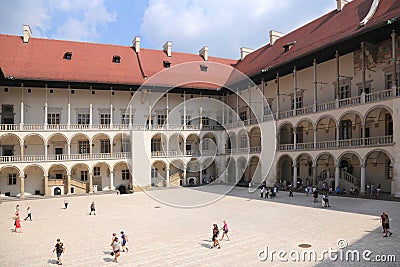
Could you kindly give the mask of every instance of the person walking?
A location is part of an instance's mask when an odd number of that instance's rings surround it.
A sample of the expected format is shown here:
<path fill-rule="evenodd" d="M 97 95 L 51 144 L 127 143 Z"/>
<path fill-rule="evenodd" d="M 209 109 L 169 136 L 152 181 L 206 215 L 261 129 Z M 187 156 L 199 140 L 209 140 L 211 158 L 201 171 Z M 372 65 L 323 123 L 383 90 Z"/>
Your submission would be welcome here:
<path fill-rule="evenodd" d="M 16 207 L 15 216 L 19 216 L 20 214 L 20 209 L 19 205 L 16 205 Z"/>
<path fill-rule="evenodd" d="M 115 237 L 112 243 L 111 242 L 111 246 L 113 250 L 112 256 L 113 254 L 114 256 L 114 262 L 117 262 L 118 264 L 118 258 L 120 255 L 120 242 L 118 241 L 118 237 Z"/>
<path fill-rule="evenodd" d="M 293 197 L 293 192 L 292 187 L 289 187 L 289 197 Z"/>
<path fill-rule="evenodd" d="M 93 211 L 94 215 L 96 215 L 95 208 L 95 204 L 93 200 L 90 206 L 90 210 L 91 210 L 89 214 L 89 215 L 93 215 L 92 214 Z"/>
<path fill-rule="evenodd" d="M 316 203 L 318 202 L 318 191 L 316 190 L 314 191 L 313 192 L 313 202 Z"/>
<path fill-rule="evenodd" d="M 389 222 L 389 218 L 388 214 L 385 213 L 384 227 L 385 233 L 384 237 L 388 237 L 388 232 L 389 234 L 390 237 L 393 233 L 389 231 L 390 227 Z"/>
<path fill-rule="evenodd" d="M 265 187 L 261 186 L 260 191 L 260 197 L 263 198 L 264 196 Z"/>
<path fill-rule="evenodd" d="M 227 235 L 225 236 L 229 239 L 227 240 L 230 241 L 230 239 L 228 235 L 228 226 L 225 220 L 223 222 L 223 227 L 221 229 L 223 232 L 222 236 L 220 240 L 221 241 L 222 241 L 225 235 Z"/>
<path fill-rule="evenodd" d="M 18 233 L 22 233 L 21 224 L 19 215 L 17 216 L 15 216 L 15 223 L 14 221 L 15 228 L 15 232 Z"/>
<path fill-rule="evenodd" d="M 383 232 L 384 234 L 385 232 L 385 222 L 386 214 L 387 213 L 383 212 L 380 217 L 380 221 L 382 226 Z"/>
<path fill-rule="evenodd" d="M 68 207 L 69 202 L 68 201 L 67 199 L 64 199 L 64 206 L 66 210 Z"/>
<path fill-rule="evenodd" d="M 220 249 L 220 244 L 218 240 L 219 232 L 219 230 L 217 224 L 213 224 L 213 231 L 212 236 L 213 246 L 212 244 L 211 249 L 217 246 L 218 244 L 218 249 Z"/>
<path fill-rule="evenodd" d="M 324 195 L 324 203 L 325 207 L 330 207 L 329 198 L 328 194 L 325 192 Z"/>
<path fill-rule="evenodd" d="M 61 257 L 62 253 L 65 253 L 65 248 L 63 244 L 60 240 L 60 237 L 59 239 L 58 237 L 57 242 L 54 249 L 53 250 L 53 254 L 56 250 L 57 258 L 57 263 L 58 265 L 62 265 Z"/>
<path fill-rule="evenodd" d="M 25 222 L 29 217 L 30 221 L 32 221 L 31 212 L 31 210 L 29 206 L 27 209 L 27 215 L 25 219 L 24 218 Z"/>
<path fill-rule="evenodd" d="M 122 247 L 122 252 L 125 252 L 125 248 L 127 253 L 129 250 L 126 246 L 127 241 L 128 243 L 128 238 L 126 234 L 125 235 L 124 231 L 119 232 L 121 233 L 122 245 L 121 243 Z"/>
<path fill-rule="evenodd" d="M 274 199 L 274 191 L 273 190 L 275 189 L 271 188 L 270 191 L 270 195 L 271 199 Z"/>

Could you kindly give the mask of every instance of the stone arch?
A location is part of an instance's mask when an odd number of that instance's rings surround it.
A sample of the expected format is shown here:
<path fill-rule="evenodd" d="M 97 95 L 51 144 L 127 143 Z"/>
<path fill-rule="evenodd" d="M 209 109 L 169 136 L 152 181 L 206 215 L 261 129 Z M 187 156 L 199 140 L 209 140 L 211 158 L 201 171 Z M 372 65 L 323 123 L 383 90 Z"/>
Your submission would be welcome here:
<path fill-rule="evenodd" d="M 316 133 L 316 138 L 317 142 L 326 142 L 328 141 L 335 142 L 331 144 L 336 147 L 336 133 L 338 125 L 338 123 L 336 119 L 331 115 L 325 115 L 320 117 L 317 121 L 315 125 Z M 319 144 L 317 143 L 317 148 L 327 148 L 330 146 L 328 146 L 324 143 Z"/>
<path fill-rule="evenodd" d="M 378 195 L 382 192 L 383 193 L 392 193 L 393 169 L 393 157 L 389 152 L 382 149 L 376 149 L 371 151 L 366 155 L 364 160 L 365 174 L 365 183 L 369 188 L 366 192 Z"/>
<path fill-rule="evenodd" d="M 33 164 L 26 166 L 23 170 L 24 175 L 25 179 L 24 182 L 24 186 L 25 196 L 26 194 L 35 195 L 43 195 L 46 193 L 45 190 L 43 180 L 45 173 L 45 171 L 43 167 L 37 164 Z"/>
<path fill-rule="evenodd" d="M 151 168 L 151 185 L 155 187 L 161 187 L 166 186 L 166 182 L 167 178 L 166 176 L 167 172 L 166 171 L 168 167 L 168 164 L 163 160 L 156 160 L 152 163 Z"/>
<path fill-rule="evenodd" d="M 250 147 L 260 147 L 261 149 L 261 141 L 262 137 L 260 127 L 256 126 L 255 126 L 250 129 L 249 134 Z"/>
<path fill-rule="evenodd" d="M 293 134 L 294 129 L 292 123 L 290 122 L 285 122 L 280 125 L 277 133 L 278 135 L 278 144 L 292 144 L 294 143 Z"/>
<path fill-rule="evenodd" d="M 294 160 L 291 155 L 287 154 L 283 154 L 285 155 L 282 155 L 278 158 L 276 167 L 277 169 L 277 175 L 276 177 L 277 181 L 281 187 L 286 186 L 290 184 L 292 184 L 293 178 L 293 166 Z"/>

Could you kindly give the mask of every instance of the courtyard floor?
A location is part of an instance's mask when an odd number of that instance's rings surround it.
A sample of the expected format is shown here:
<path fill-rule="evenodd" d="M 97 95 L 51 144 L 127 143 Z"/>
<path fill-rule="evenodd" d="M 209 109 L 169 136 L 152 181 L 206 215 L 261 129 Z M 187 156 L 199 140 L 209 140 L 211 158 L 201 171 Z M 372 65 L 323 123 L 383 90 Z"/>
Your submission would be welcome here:
<path fill-rule="evenodd" d="M 289 198 L 287 192 L 279 192 L 276 199 L 260 199 L 258 191 L 250 194 L 246 188 L 235 188 L 228 195 L 213 203 L 196 208 L 178 208 L 159 202 L 142 192 L 126 195 L 103 194 L 68 197 L 69 203 L 68 209 L 64 209 L 63 204 L 64 198 L 47 198 L 31 200 L 5 201 L 0 206 L 0 266 L 56 266 L 56 256 L 52 251 L 57 238 L 61 238 L 66 250 L 62 257 L 64 266 L 317 266 L 400 266 L 400 206 L 398 202 L 338 197 L 330 197 L 331 208 L 322 208 L 320 203 L 312 203 L 312 197 L 296 192 L 293 198 Z M 205 191 L 184 188 L 155 190 L 151 192 L 153 197 L 173 201 L 208 198 L 212 199 L 227 188 L 222 185 L 216 185 Z M 324 250 L 334 249 L 343 252 L 343 260 L 332 261 L 326 253 L 324 261 L 292 261 L 291 257 L 296 258 L 297 250 L 300 256 L 305 249 L 297 246 L 304 243 L 312 245 L 308 250 L 316 251 L 318 259 Z M 129 238 L 129 252 L 121 253 L 119 264 L 112 262 L 110 242 L 112 232 L 125 231 Z M 220 228 L 224 219 L 228 221 L 230 241 L 221 241 L 221 249 L 210 249 L 212 224 L 216 222 Z M 25 218 L 27 206 L 31 206 L 33 221 L 22 221 L 23 234 L 14 233 L 12 219 L 17 203 L 21 208 L 21 218 Z M 379 219 L 382 210 L 390 214 L 393 236 L 384 239 Z M 373 254 L 367 255 L 373 261 L 377 255 L 395 255 L 397 262 L 367 262 L 361 258 L 364 250 L 370 250 Z M 280 261 L 276 253 L 264 261 L 260 258 L 265 257 L 265 253 L 260 253 L 267 245 L 269 255 L 272 250 L 285 250 L 287 254 L 282 256 L 287 262 Z M 347 250 L 359 250 L 361 260 L 348 262 L 345 256 Z M 96 203 L 97 215 L 88 215 L 91 201 Z M 342 238 L 341 245 L 347 243 L 347 247 L 341 251 L 336 243 Z"/>

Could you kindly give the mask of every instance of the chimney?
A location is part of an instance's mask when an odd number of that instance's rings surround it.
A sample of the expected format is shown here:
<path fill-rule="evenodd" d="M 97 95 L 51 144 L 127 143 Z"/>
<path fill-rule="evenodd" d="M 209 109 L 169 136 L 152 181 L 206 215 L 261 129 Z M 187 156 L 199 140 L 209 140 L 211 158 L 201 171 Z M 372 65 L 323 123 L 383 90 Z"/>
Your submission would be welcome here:
<path fill-rule="evenodd" d="M 32 37 L 32 32 L 29 25 L 23 25 L 23 41 L 24 43 L 28 43 L 30 38 Z"/>
<path fill-rule="evenodd" d="M 132 44 L 136 53 L 139 53 L 140 51 L 140 38 L 139 36 L 135 36 L 135 37 L 132 42 Z"/>
<path fill-rule="evenodd" d="M 166 53 L 168 57 L 171 57 L 172 55 L 172 42 L 170 41 L 168 41 L 164 44 L 163 49 L 165 53 Z"/>
<path fill-rule="evenodd" d="M 352 1 L 353 0 L 336 0 L 337 4 L 337 12 L 340 12 L 346 4 Z"/>
<path fill-rule="evenodd" d="M 278 39 L 284 36 L 284 34 L 280 32 L 272 30 L 270 30 L 269 33 L 270 40 L 269 44 L 272 46 Z"/>
<path fill-rule="evenodd" d="M 206 61 L 208 61 L 208 46 L 203 46 L 199 51 L 199 55 Z"/>
<path fill-rule="evenodd" d="M 254 51 L 254 50 L 249 48 L 241 47 L 240 50 L 241 60 L 243 60 L 246 56 Z"/>

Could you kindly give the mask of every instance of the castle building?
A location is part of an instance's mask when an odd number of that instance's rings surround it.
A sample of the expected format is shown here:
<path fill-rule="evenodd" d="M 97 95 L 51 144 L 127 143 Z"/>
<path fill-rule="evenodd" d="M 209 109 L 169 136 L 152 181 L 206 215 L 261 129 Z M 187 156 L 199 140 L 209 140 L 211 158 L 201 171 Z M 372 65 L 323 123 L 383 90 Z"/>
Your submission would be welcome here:
<path fill-rule="evenodd" d="M 269 184 L 301 186 L 310 185 L 357 188 L 364 194 L 380 184 L 382 192 L 400 197 L 400 36 L 400 2 L 388 0 L 336 0 L 338 8 L 287 34 L 270 30 L 268 44 L 256 50 L 241 47 L 239 60 L 209 56 L 208 46 L 204 46 L 195 54 L 174 52 L 171 40 L 165 43 L 161 51 L 140 47 L 140 37 L 134 37 L 132 47 L 34 38 L 28 25 L 23 26 L 23 36 L 0 35 L 0 196 L 54 195 L 71 194 L 117 189 L 122 193 L 142 188 L 161 186 L 195 186 L 213 182 L 246 185 L 251 181 L 256 185 L 264 180 Z"/>

